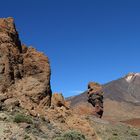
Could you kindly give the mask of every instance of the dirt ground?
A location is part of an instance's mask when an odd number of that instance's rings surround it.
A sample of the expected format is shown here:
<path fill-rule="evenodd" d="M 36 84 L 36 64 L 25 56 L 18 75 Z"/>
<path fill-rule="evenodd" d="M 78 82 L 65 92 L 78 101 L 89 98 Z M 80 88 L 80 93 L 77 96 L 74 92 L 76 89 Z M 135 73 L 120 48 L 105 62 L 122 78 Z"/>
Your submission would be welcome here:
<path fill-rule="evenodd" d="M 122 121 L 122 122 L 133 126 L 136 127 L 140 128 L 140 118 L 134 118 L 136 119 L 125 120 L 127 121 Z"/>

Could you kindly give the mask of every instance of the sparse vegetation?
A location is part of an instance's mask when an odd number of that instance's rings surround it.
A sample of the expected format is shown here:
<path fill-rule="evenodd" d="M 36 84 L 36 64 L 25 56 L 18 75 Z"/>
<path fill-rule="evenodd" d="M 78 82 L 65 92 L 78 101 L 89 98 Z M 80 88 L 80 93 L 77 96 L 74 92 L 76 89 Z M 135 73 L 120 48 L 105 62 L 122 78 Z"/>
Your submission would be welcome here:
<path fill-rule="evenodd" d="M 138 128 L 134 128 L 133 126 L 129 126 L 125 124 L 121 123 L 113 124 L 112 123 L 106 124 L 97 123 L 94 125 L 97 125 L 93 128 L 96 128 L 97 135 L 102 139 L 105 140 L 140 140 L 140 129 Z"/>
<path fill-rule="evenodd" d="M 31 140 L 30 136 L 29 135 L 25 135 L 24 138 L 24 140 Z"/>
<path fill-rule="evenodd" d="M 17 123 L 25 122 L 26 123 L 32 124 L 32 120 L 30 116 L 27 116 L 23 114 L 17 114 L 14 116 L 14 120 L 13 121 Z"/>
<path fill-rule="evenodd" d="M 118 134 L 117 133 L 113 133 L 114 136 L 118 136 Z"/>
<path fill-rule="evenodd" d="M 117 137 L 112 137 L 107 140 L 122 140 Z"/>
<path fill-rule="evenodd" d="M 85 136 L 79 132 L 75 131 L 68 131 L 64 133 L 64 135 L 63 133 L 61 137 L 55 138 L 55 140 L 86 140 Z"/>

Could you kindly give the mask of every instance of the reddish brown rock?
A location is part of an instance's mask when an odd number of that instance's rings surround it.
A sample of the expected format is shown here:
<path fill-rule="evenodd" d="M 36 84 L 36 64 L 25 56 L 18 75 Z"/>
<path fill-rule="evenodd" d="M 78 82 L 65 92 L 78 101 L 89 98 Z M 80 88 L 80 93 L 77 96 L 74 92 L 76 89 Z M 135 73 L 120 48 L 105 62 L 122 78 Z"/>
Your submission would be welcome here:
<path fill-rule="evenodd" d="M 0 19 L 0 95 L 5 103 L 9 105 L 10 101 L 18 100 L 20 104 L 20 106 L 26 109 L 33 110 L 38 106 L 45 106 L 45 108 L 49 107 L 51 103 L 51 96 L 50 77 L 51 73 L 49 61 L 47 57 L 42 53 L 38 52 L 33 48 L 29 48 L 24 45 L 21 45 L 18 34 L 16 30 L 13 18 L 2 18 L 4 19 Z M 7 99 L 10 98 L 10 100 Z"/>
<path fill-rule="evenodd" d="M 14 22 L 12 18 L 8 18 L 6 19 L 0 19 L 0 90 L 1 92 L 5 92 L 10 85 L 13 84 L 16 78 L 21 78 L 21 74 L 19 70 L 19 65 L 23 64 L 22 63 L 22 58 L 21 54 L 22 50 L 20 40 L 19 40 L 17 31 L 16 31 Z"/>
<path fill-rule="evenodd" d="M 88 85 L 88 92 L 87 93 L 88 97 L 88 101 L 94 108 L 94 112 L 96 113 L 94 113 L 97 117 L 101 118 L 103 114 L 103 89 L 101 85 L 95 82 L 90 82 Z"/>
<path fill-rule="evenodd" d="M 54 107 L 62 107 L 62 106 L 68 109 L 70 106 L 69 102 L 65 100 L 62 94 L 63 93 L 54 93 L 52 96 L 51 102 L 51 106 Z"/>

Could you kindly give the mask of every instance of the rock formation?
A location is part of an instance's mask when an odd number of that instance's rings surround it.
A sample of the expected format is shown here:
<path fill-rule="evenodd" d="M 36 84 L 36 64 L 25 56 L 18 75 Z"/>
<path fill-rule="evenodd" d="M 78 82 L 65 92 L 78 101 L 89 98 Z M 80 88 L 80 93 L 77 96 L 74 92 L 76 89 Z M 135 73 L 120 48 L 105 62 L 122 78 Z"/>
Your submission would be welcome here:
<path fill-rule="evenodd" d="M 51 106 L 52 108 L 57 107 L 62 107 L 62 106 L 68 109 L 69 109 L 70 105 L 70 103 L 64 99 L 63 95 L 61 94 L 63 93 L 55 93 L 52 95 L 51 102 Z"/>
<path fill-rule="evenodd" d="M 51 96 L 50 77 L 51 73 L 49 61 L 47 57 L 42 53 L 38 52 L 33 48 L 29 48 L 24 45 L 21 45 L 21 44 L 18 33 L 16 30 L 13 18 L 2 18 L 4 19 L 0 19 L 0 98 L 1 104 L 2 106 L 9 105 L 18 105 L 26 109 L 30 110 L 34 110 L 38 107 L 48 108 L 51 104 Z"/>

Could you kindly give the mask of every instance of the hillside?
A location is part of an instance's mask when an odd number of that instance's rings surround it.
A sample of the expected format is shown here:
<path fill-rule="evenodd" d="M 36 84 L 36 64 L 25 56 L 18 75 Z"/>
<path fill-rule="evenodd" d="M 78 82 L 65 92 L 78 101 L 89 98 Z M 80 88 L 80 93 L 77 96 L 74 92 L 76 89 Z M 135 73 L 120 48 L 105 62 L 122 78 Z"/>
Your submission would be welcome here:
<path fill-rule="evenodd" d="M 111 82 L 104 85 L 105 98 L 109 98 L 109 99 L 118 101 L 122 101 L 130 103 L 137 105 L 140 105 L 140 73 L 130 73 L 124 77 L 117 80 Z"/>
<path fill-rule="evenodd" d="M 104 95 L 104 113 L 103 117 L 110 120 L 118 120 L 120 121 L 132 119 L 139 118 L 140 114 L 140 74 L 138 73 L 129 73 L 129 74 L 123 77 L 103 85 Z M 72 97 L 66 99 L 71 102 L 71 106 L 74 110 L 80 114 L 92 114 L 93 110 L 93 108 L 87 101 L 87 97 L 86 92 L 82 93 L 82 94 Z"/>

